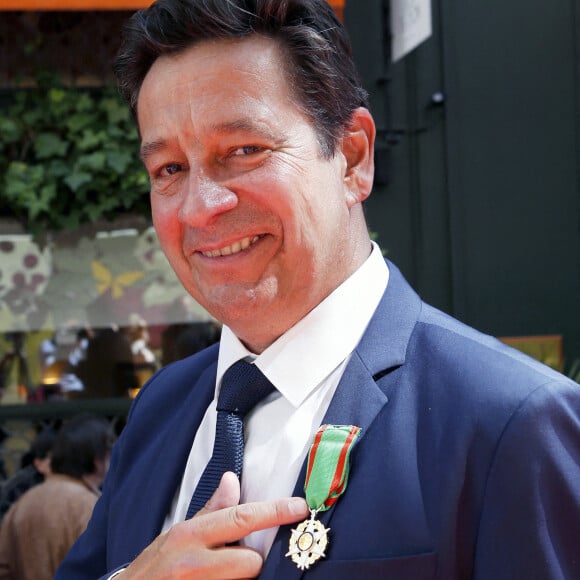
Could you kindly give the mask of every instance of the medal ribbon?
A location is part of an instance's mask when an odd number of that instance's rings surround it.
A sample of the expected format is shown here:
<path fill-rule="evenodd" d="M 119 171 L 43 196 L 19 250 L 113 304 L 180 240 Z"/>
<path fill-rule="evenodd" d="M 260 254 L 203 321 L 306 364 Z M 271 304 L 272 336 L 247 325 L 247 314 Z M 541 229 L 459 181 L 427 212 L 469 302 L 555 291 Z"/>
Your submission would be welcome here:
<path fill-rule="evenodd" d="M 349 468 L 349 459 L 350 453 L 361 431 L 360 427 L 348 425 L 322 425 L 316 433 L 309 452 L 305 485 L 306 502 L 312 511 L 326 511 L 334 504 L 347 487 Z"/>

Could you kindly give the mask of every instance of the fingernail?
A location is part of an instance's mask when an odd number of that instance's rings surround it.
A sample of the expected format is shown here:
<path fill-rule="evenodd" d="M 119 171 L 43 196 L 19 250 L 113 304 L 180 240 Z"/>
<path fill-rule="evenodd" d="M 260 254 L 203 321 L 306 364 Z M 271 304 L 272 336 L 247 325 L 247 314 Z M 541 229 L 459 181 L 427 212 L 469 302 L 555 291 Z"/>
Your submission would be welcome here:
<path fill-rule="evenodd" d="M 296 515 L 300 515 L 305 512 L 306 508 L 305 500 L 301 498 L 291 498 L 288 502 L 288 508 L 291 514 Z"/>

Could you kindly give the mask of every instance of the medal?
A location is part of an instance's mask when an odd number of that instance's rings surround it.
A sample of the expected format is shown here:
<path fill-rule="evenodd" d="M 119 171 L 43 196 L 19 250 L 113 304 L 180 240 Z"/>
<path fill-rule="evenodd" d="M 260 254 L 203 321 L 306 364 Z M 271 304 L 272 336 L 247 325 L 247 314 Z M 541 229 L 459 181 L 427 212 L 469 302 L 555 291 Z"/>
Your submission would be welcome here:
<path fill-rule="evenodd" d="M 328 544 L 328 529 L 316 519 L 317 514 L 327 510 L 335 503 L 345 490 L 348 480 L 350 452 L 361 431 L 361 427 L 340 425 L 322 425 L 316 433 L 308 455 L 307 471 L 304 489 L 307 503 L 312 516 L 293 529 L 286 556 L 291 558 L 300 570 L 307 569 L 318 560 L 326 555 L 325 551 Z"/>
<path fill-rule="evenodd" d="M 312 510 L 310 519 L 304 521 L 295 529 L 293 529 L 289 544 L 289 550 L 286 556 L 290 556 L 299 569 L 303 570 L 307 569 L 320 558 L 325 556 L 325 550 L 328 543 L 328 533 L 331 528 L 325 528 L 323 524 L 316 519 L 316 511 Z"/>

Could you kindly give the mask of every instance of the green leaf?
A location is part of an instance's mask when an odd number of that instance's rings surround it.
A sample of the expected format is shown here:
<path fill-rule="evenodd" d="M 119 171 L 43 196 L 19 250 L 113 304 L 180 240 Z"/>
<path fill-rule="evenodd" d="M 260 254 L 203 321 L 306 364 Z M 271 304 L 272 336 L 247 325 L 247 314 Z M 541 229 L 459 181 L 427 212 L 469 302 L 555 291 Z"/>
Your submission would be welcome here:
<path fill-rule="evenodd" d="M 102 210 L 101 206 L 97 205 L 86 205 L 85 208 L 85 212 L 88 217 L 90 221 L 97 221 L 102 215 Z"/>
<path fill-rule="evenodd" d="M 101 132 L 96 132 L 91 128 L 83 131 L 81 138 L 76 142 L 77 147 L 82 151 L 85 151 L 99 147 L 103 142 L 103 137 Z"/>
<path fill-rule="evenodd" d="M 54 133 L 40 133 L 34 141 L 34 147 L 36 155 L 39 160 L 47 159 L 53 157 L 65 157 L 69 144 Z"/>
<path fill-rule="evenodd" d="M 65 125 L 70 132 L 77 133 L 86 128 L 95 122 L 94 114 L 85 112 L 82 112 L 71 115 L 65 122 Z"/>
<path fill-rule="evenodd" d="M 76 110 L 80 112 L 94 111 L 95 104 L 93 98 L 87 93 L 80 93 L 76 100 Z"/>
<path fill-rule="evenodd" d="M 24 112 L 21 117 L 23 124 L 33 130 L 35 127 L 42 126 L 44 123 L 46 113 L 39 108 L 34 108 L 36 109 L 31 109 Z"/>
<path fill-rule="evenodd" d="M 29 216 L 31 220 L 35 219 L 44 212 L 48 211 L 51 207 L 51 203 L 55 198 L 57 194 L 55 184 L 51 183 L 44 186 L 37 190 L 37 195 L 35 195 L 29 204 Z"/>
<path fill-rule="evenodd" d="M 52 88 L 48 91 L 48 95 L 49 101 L 50 101 L 54 104 L 61 103 L 65 100 L 66 96 L 66 94 L 64 90 L 59 88 Z"/>
<path fill-rule="evenodd" d="M 98 171 L 104 168 L 107 160 L 107 157 L 105 153 L 100 151 L 90 154 L 82 156 L 84 157 L 79 158 L 78 167 L 94 171 Z"/>
<path fill-rule="evenodd" d="M 131 115 L 129 108 L 122 103 L 118 99 L 112 98 L 104 98 L 101 103 L 101 108 L 105 111 L 108 116 L 108 120 L 111 126 L 130 119 Z"/>
<path fill-rule="evenodd" d="M 91 182 L 93 176 L 89 173 L 81 171 L 77 171 L 72 173 L 63 180 L 70 188 L 74 192 L 79 191 L 82 186 L 86 184 Z"/>
<path fill-rule="evenodd" d="M 112 169 L 118 173 L 122 173 L 126 171 L 130 164 L 133 159 L 133 157 L 129 151 L 116 151 L 114 152 L 108 152 L 106 156 L 106 161 L 108 166 Z"/>
<path fill-rule="evenodd" d="M 0 117 L 0 139 L 5 143 L 13 143 L 21 138 L 22 132 L 17 123 L 13 120 L 9 118 L 4 118 Z"/>
<path fill-rule="evenodd" d="M 49 162 L 46 166 L 47 171 L 46 171 L 48 178 L 55 181 L 59 181 L 70 173 L 70 164 L 66 160 L 60 159 L 54 159 Z"/>
<path fill-rule="evenodd" d="M 19 207 L 26 208 L 30 202 L 34 199 L 34 192 L 42 185 L 44 174 L 43 168 L 38 166 L 30 166 L 21 162 L 12 162 L 9 166 L 5 178 L 5 184 L 4 193 L 6 198 L 11 200 Z"/>

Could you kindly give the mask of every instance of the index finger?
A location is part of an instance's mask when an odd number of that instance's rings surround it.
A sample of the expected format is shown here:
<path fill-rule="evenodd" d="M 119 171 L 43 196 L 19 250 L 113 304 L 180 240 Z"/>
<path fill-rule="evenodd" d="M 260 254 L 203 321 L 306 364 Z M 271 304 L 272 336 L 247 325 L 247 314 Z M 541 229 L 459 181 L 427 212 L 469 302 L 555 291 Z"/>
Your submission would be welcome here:
<path fill-rule="evenodd" d="M 247 503 L 205 514 L 189 520 L 195 528 L 196 535 L 203 536 L 206 545 L 216 546 L 234 542 L 239 540 L 252 532 L 299 521 L 309 515 L 309 510 L 304 498 L 296 497 L 292 498 L 283 498 L 271 501 Z"/>

